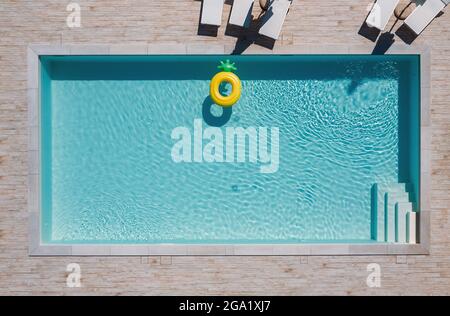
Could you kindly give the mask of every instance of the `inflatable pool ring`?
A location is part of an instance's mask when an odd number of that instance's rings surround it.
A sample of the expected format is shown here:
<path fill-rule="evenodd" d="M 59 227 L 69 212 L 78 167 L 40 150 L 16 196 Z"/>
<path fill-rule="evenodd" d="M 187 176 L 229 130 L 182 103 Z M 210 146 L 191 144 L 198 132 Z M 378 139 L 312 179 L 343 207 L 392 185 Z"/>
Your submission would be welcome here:
<path fill-rule="evenodd" d="M 221 61 L 221 65 L 217 67 L 223 70 L 218 73 L 211 79 L 210 88 L 210 96 L 214 103 L 220 106 L 224 107 L 228 107 L 234 105 L 239 99 L 241 95 L 241 91 L 242 87 L 241 82 L 238 76 L 232 72 L 238 69 L 228 60 L 224 61 L 226 62 Z M 229 95 L 225 95 L 221 94 L 219 89 L 222 82 L 227 82 L 231 84 L 232 90 Z"/>

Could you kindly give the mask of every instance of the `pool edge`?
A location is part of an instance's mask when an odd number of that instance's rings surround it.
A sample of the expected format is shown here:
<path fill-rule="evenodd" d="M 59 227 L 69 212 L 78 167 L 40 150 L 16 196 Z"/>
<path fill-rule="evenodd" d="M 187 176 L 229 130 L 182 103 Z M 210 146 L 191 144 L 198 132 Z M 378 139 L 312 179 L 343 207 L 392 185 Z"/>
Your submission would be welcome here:
<path fill-rule="evenodd" d="M 189 44 L 165 44 L 133 45 L 80 45 L 76 44 L 64 45 L 30 44 L 27 49 L 28 157 L 28 239 L 28 255 L 33 256 L 174 256 L 180 255 L 189 256 L 273 256 L 376 255 L 428 255 L 430 247 L 431 177 L 431 134 L 430 103 L 431 99 L 430 50 L 427 46 L 414 45 L 410 46 L 394 44 L 386 54 L 411 54 L 420 55 L 420 199 L 419 228 L 420 244 L 392 244 L 388 243 L 364 244 L 335 243 L 331 244 L 294 244 L 266 245 L 262 244 L 216 245 L 207 244 L 203 245 L 181 244 L 139 245 L 132 244 L 128 245 L 57 245 L 43 244 L 41 240 L 40 179 L 40 167 L 39 120 L 40 102 L 39 93 L 40 55 L 141 55 L 164 54 L 168 55 L 179 54 L 231 54 L 231 47 L 224 45 L 212 45 L 195 43 Z M 346 46 L 342 45 L 313 45 L 299 46 L 293 45 L 289 47 L 277 47 L 272 50 L 254 46 L 243 54 L 367 54 L 371 52 L 370 46 L 360 45 Z"/>

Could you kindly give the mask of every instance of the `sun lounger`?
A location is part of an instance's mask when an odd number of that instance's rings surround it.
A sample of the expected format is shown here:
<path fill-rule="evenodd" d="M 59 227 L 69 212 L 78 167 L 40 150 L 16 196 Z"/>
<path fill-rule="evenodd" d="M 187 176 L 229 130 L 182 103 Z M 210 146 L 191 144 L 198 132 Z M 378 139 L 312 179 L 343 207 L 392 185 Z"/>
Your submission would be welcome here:
<path fill-rule="evenodd" d="M 239 26 L 244 27 L 249 27 L 251 20 L 251 16 L 254 0 L 234 0 L 229 22 L 230 24 Z"/>
<path fill-rule="evenodd" d="M 374 27 L 382 31 L 386 26 L 395 9 L 399 2 L 399 0 L 377 0 L 374 4 L 370 13 L 366 20 L 367 26 Z"/>
<path fill-rule="evenodd" d="M 441 12 L 450 1 L 450 0 L 426 0 L 424 4 L 418 7 L 409 15 L 405 21 L 405 23 L 412 31 L 418 35 L 427 27 L 438 14 L 440 12 Z"/>
<path fill-rule="evenodd" d="M 201 24 L 205 24 L 210 25 L 219 26 L 221 25 L 224 0 L 203 0 L 201 18 Z"/>
<path fill-rule="evenodd" d="M 259 34 L 272 38 L 276 40 L 279 36 L 285 19 L 290 6 L 292 2 L 291 0 L 274 0 L 267 11 L 263 18 L 262 22 L 263 24 L 259 30 Z"/>

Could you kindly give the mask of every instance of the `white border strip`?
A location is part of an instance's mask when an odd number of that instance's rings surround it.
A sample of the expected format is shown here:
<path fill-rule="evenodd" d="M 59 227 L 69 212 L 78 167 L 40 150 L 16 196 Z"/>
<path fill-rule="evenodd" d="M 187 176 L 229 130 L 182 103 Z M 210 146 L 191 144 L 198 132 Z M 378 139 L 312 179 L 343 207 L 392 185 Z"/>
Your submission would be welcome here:
<path fill-rule="evenodd" d="M 39 118 L 40 100 L 39 96 L 40 70 L 39 55 L 147 55 L 230 54 L 235 46 L 202 44 L 107 45 L 58 45 L 36 44 L 30 45 L 27 50 L 28 72 L 27 76 L 28 122 L 28 172 L 29 256 L 100 256 L 193 255 L 201 256 L 256 255 L 410 255 L 422 255 L 429 254 L 430 243 L 431 151 L 430 90 L 431 81 L 430 72 L 430 51 L 427 47 L 417 46 L 393 45 L 386 54 L 419 54 L 421 59 L 421 152 L 420 215 L 419 219 L 420 233 L 420 244 L 363 243 L 359 244 L 338 243 L 322 244 L 217 244 L 148 244 L 142 245 L 138 244 L 122 245 L 99 244 L 47 245 L 41 243 L 40 218 L 40 171 Z M 373 46 L 298 46 L 277 47 L 272 50 L 257 46 L 251 46 L 242 54 L 370 54 Z"/>

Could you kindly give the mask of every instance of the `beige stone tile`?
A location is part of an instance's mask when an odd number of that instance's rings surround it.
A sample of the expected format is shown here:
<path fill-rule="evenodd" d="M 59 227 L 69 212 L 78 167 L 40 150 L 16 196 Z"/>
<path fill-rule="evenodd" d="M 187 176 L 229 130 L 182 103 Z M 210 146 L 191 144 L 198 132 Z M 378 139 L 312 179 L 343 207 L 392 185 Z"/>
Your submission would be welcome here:
<path fill-rule="evenodd" d="M 188 254 L 187 247 L 186 245 L 171 245 L 167 244 L 169 245 L 149 245 L 149 255 L 186 255 Z"/>
<path fill-rule="evenodd" d="M 38 213 L 40 211 L 39 202 L 40 201 L 39 196 L 39 175 L 37 174 L 30 174 L 28 175 L 27 184 L 27 198 L 28 212 Z"/>
<path fill-rule="evenodd" d="M 423 211 L 428 211 L 432 209 L 431 198 L 431 189 L 432 191 L 431 182 L 431 174 L 426 172 L 422 172 L 421 175 L 421 179 L 420 192 L 421 196 L 420 203 L 420 210 Z"/>
<path fill-rule="evenodd" d="M 407 256 L 403 255 L 398 255 L 400 256 L 396 256 L 396 263 L 399 264 L 407 264 Z"/>
<path fill-rule="evenodd" d="M 417 53 L 417 49 L 416 49 L 413 47 L 411 47 L 402 43 L 398 44 L 395 44 L 391 45 L 387 52 L 387 54 L 401 54 L 399 55 L 408 54 L 413 54 Z"/>
<path fill-rule="evenodd" d="M 419 129 L 421 129 L 421 146 L 422 150 L 432 151 L 432 138 L 431 127 L 429 126 L 423 126 Z"/>
<path fill-rule="evenodd" d="M 27 48 L 27 88 L 30 89 L 38 89 L 39 87 L 39 61 L 38 56 L 31 48 Z"/>
<path fill-rule="evenodd" d="M 432 160 L 431 154 L 431 150 L 425 149 L 424 148 L 421 152 L 421 173 L 430 174 L 431 174 L 431 158 Z"/>
<path fill-rule="evenodd" d="M 43 246 L 41 245 L 36 249 L 30 252 L 31 257 L 32 256 L 68 256 L 72 255 L 72 248 L 71 246 L 61 245 L 47 245 Z"/>
<path fill-rule="evenodd" d="M 419 243 L 425 247 L 425 248 L 429 249 L 430 245 L 430 241 L 431 233 L 430 229 L 431 227 L 431 212 L 426 210 L 422 210 L 416 215 L 418 215 L 420 228 L 419 233 Z"/>
<path fill-rule="evenodd" d="M 206 44 L 188 44 L 187 47 L 187 54 L 218 54 L 223 55 L 225 52 L 225 48 L 223 44 L 210 44 L 204 43 Z"/>
<path fill-rule="evenodd" d="M 187 248 L 187 254 L 190 255 L 226 255 L 226 246 L 216 245 L 188 245 Z"/>
<path fill-rule="evenodd" d="M 147 245 L 111 245 L 110 248 L 110 254 L 114 256 L 114 255 L 127 256 L 144 256 L 149 255 L 149 249 Z"/>
<path fill-rule="evenodd" d="M 273 250 L 274 246 L 272 245 L 235 245 L 234 247 L 234 251 L 235 255 L 273 255 Z"/>
<path fill-rule="evenodd" d="M 28 150 L 35 151 L 39 150 L 39 127 L 37 126 L 30 126 L 28 129 Z"/>
<path fill-rule="evenodd" d="M 340 45 L 331 45 L 327 44 L 323 45 L 315 45 L 311 44 L 313 45 L 308 45 L 309 54 L 348 54 L 349 50 L 348 46 L 344 44 Z"/>
<path fill-rule="evenodd" d="M 70 44 L 68 46 L 70 50 L 70 54 L 75 55 L 105 55 L 109 54 L 109 45 L 95 44 Z"/>
<path fill-rule="evenodd" d="M 31 175 L 35 175 L 39 174 L 40 159 L 39 158 L 39 151 L 35 150 L 31 150 L 33 151 L 28 151 L 28 174 Z"/>
<path fill-rule="evenodd" d="M 161 256 L 160 259 L 160 264 L 163 265 L 172 265 L 172 257 L 170 256 Z"/>
<path fill-rule="evenodd" d="M 54 44 L 31 44 L 30 47 L 37 55 L 67 55 L 71 53 L 70 48 L 70 47 L 66 45 Z"/>
<path fill-rule="evenodd" d="M 310 255 L 311 253 L 311 246 L 307 244 L 301 245 L 297 244 L 287 245 L 278 244 L 274 244 L 272 248 L 273 249 L 272 251 L 273 255 Z"/>
<path fill-rule="evenodd" d="M 390 254 L 403 255 L 410 255 L 414 254 L 419 255 L 423 255 L 428 254 L 428 251 L 420 244 L 389 244 L 388 247 L 388 253 Z"/>
<path fill-rule="evenodd" d="M 286 54 L 294 54 L 292 55 L 299 54 L 309 54 L 309 47 L 306 45 L 291 45 L 289 46 L 278 46 L 274 48 L 272 53 L 275 54 L 285 55 Z"/>
<path fill-rule="evenodd" d="M 366 255 L 381 254 L 385 254 L 389 251 L 388 250 L 387 244 L 381 243 L 383 244 L 373 244 L 367 243 L 369 244 L 350 244 L 349 247 L 350 254 L 355 255 Z"/>
<path fill-rule="evenodd" d="M 185 44 L 165 44 L 163 43 L 159 44 L 155 43 L 153 44 L 149 44 L 147 48 L 148 52 L 148 54 L 154 54 L 173 55 L 177 55 L 181 54 L 182 55 L 187 54 L 187 48 Z"/>
<path fill-rule="evenodd" d="M 148 44 L 124 44 L 120 45 L 111 45 L 110 47 L 109 54 L 114 55 L 144 55 L 148 53 Z"/>
<path fill-rule="evenodd" d="M 370 43 L 372 44 L 358 45 L 350 45 L 348 46 L 348 50 L 349 54 L 371 54 L 374 48 L 374 44 Z"/>
<path fill-rule="evenodd" d="M 40 220 L 39 213 L 29 208 L 28 221 L 28 248 L 29 254 L 31 254 L 35 251 L 37 250 L 40 245 Z"/>
<path fill-rule="evenodd" d="M 39 120 L 39 90 L 37 89 L 27 89 L 27 104 L 28 122 L 28 126 L 38 126 Z"/>
<path fill-rule="evenodd" d="M 73 245 L 72 248 L 72 255 L 77 256 L 98 256 L 111 255 L 111 246 L 107 245 L 91 245 L 85 244 L 87 245 Z"/>
<path fill-rule="evenodd" d="M 28 149 L 25 136 L 27 123 L 26 105 L 28 88 L 38 89 L 39 71 L 27 72 L 27 65 L 34 63 L 38 66 L 37 57 L 28 58 L 27 43 L 44 43 L 37 51 L 44 54 L 45 43 L 103 43 L 116 45 L 120 43 L 151 43 L 150 48 L 171 43 L 179 46 L 178 54 L 188 53 L 184 44 L 207 42 L 226 46 L 227 52 L 237 39 L 223 34 L 231 5 L 225 5 L 222 25 L 216 37 L 196 35 L 201 1 L 183 0 L 137 0 L 131 5 L 98 1 L 82 7 L 82 29 L 69 29 L 64 26 L 65 13 L 58 0 L 47 0 L 45 4 L 46 15 L 41 15 L 42 7 L 36 2 L 17 1 L 0 12 L 0 23 L 7 22 L 10 31 L 2 34 L 0 49 L 0 160 L 0 242 L 2 250 L 0 264 L 0 282 L 9 286 L 0 288 L 0 295 L 71 295 L 75 293 L 85 295 L 120 295 L 132 293 L 138 295 L 193 295 L 265 295 L 269 292 L 274 295 L 331 295 L 371 295 L 376 292 L 365 284 L 367 262 L 380 262 L 384 271 L 392 271 L 382 280 L 382 286 L 375 294 L 398 295 L 450 295 L 444 276 L 449 275 L 449 268 L 445 263 L 450 254 L 447 243 L 450 226 L 448 215 L 450 204 L 448 197 L 448 124 L 449 120 L 448 103 L 450 96 L 448 85 L 450 58 L 447 47 L 450 40 L 450 33 L 445 30 L 446 15 L 433 21 L 415 42 L 432 47 L 430 68 L 424 67 L 421 72 L 422 84 L 433 88 L 426 98 L 434 101 L 422 125 L 429 127 L 432 119 L 433 145 L 430 149 L 433 157 L 433 187 L 427 185 L 433 194 L 421 207 L 431 214 L 430 224 L 432 235 L 429 255 L 420 244 L 405 248 L 398 245 L 389 245 L 391 256 L 310 256 L 307 265 L 299 266 L 299 271 L 288 272 L 295 258 L 279 256 L 251 257 L 179 257 L 177 263 L 169 268 L 157 265 L 136 265 L 134 258 L 110 257 L 44 258 L 27 256 L 27 221 L 28 217 L 27 194 L 27 162 Z M 342 0 L 337 7 L 335 1 L 295 0 L 283 27 L 287 39 L 292 35 L 294 43 L 298 46 L 327 44 L 336 45 L 361 45 L 360 53 L 367 53 L 374 44 L 356 33 L 367 13 L 367 3 L 359 0 Z M 75 259 L 87 274 L 80 290 L 65 288 L 65 266 Z M 408 265 L 396 265 L 396 254 L 407 256 Z M 290 40 L 276 42 L 274 52 L 279 47 L 289 50 Z M 186 253 L 186 245 L 168 248 L 171 252 Z M 59 248 L 41 248 L 38 253 L 55 252 Z M 423 254 L 415 256 L 406 255 L 409 250 Z M 66 47 L 61 46 L 59 53 L 66 54 Z M 271 50 L 261 49 L 260 53 L 271 54 Z M 396 43 L 406 46 L 397 36 Z M 62 251 L 69 255 L 69 248 L 65 247 Z M 254 14 L 260 14 L 256 4 Z M 163 53 L 155 48 L 153 54 Z M 227 245 L 226 254 L 232 253 Z M 422 56 L 422 65 L 427 65 Z"/>
<path fill-rule="evenodd" d="M 421 92 L 421 126 L 430 126 L 431 124 L 431 117 L 430 108 L 431 100 L 430 89 L 425 87 L 422 87 Z"/>
<path fill-rule="evenodd" d="M 430 50 L 427 49 L 426 51 L 422 53 L 420 57 L 421 67 L 421 73 L 420 71 L 421 79 L 421 83 L 423 87 L 430 88 L 431 84 L 431 54 Z"/>

